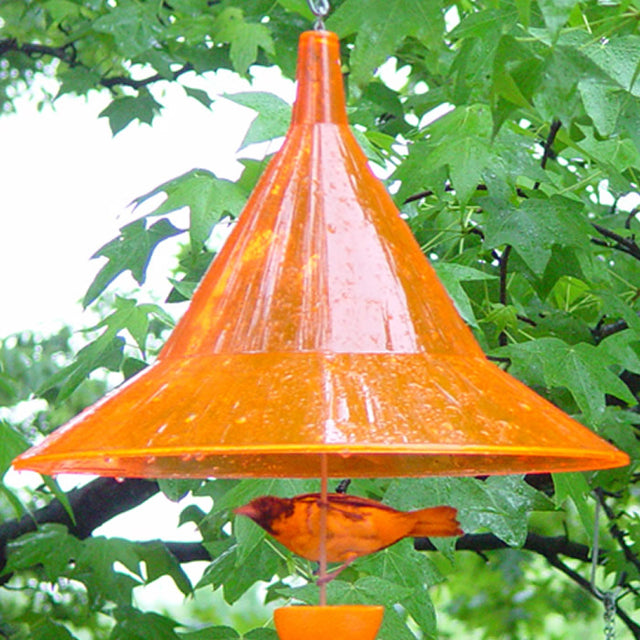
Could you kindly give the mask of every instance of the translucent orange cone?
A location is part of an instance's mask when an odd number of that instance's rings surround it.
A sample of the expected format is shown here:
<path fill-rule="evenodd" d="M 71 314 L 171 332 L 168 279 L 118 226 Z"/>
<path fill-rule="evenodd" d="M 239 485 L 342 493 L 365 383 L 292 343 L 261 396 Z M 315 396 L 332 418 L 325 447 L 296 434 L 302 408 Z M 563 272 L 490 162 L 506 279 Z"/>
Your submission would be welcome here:
<path fill-rule="evenodd" d="M 347 124 L 337 35 L 318 31 L 301 35 L 298 75 L 298 94 L 289 131 L 283 145 L 265 171 L 229 239 L 204 278 L 190 306 L 153 365 L 15 460 L 14 467 L 47 473 L 82 472 L 116 476 L 185 477 L 319 477 L 321 455 L 327 454 L 330 477 L 492 474 L 596 469 L 628 465 L 628 457 L 489 362 L 461 318 L 380 181 L 374 177 Z"/>

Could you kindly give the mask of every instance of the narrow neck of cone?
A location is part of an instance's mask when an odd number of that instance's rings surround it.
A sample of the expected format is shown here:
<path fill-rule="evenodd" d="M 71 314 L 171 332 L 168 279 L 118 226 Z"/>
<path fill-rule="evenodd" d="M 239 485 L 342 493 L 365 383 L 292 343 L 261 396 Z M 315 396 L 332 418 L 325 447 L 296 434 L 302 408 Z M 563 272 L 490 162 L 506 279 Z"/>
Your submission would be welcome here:
<path fill-rule="evenodd" d="M 340 60 L 339 39 L 335 33 L 327 31 L 307 31 L 301 35 L 299 43 L 299 53 L 297 71 L 297 94 L 292 116 L 292 125 L 323 123 L 348 124 Z"/>

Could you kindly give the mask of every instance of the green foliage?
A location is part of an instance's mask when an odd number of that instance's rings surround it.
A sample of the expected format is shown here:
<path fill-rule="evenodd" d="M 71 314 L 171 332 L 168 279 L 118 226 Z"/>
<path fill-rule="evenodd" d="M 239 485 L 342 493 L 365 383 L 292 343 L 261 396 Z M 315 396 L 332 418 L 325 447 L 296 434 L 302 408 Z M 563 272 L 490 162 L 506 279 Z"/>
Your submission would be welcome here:
<path fill-rule="evenodd" d="M 326 24 L 341 36 L 350 121 L 368 156 L 386 168 L 396 203 L 482 347 L 525 383 L 628 452 L 634 460 L 628 469 L 542 478 L 520 477 L 355 480 L 349 489 L 403 509 L 446 503 L 458 508 L 463 528 L 479 546 L 488 533 L 508 550 L 480 550 L 487 559 L 454 550 L 451 540 L 433 540 L 437 553 L 416 552 L 409 540 L 357 561 L 329 585 L 329 601 L 386 604 L 381 640 L 446 637 L 595 637 L 599 631 L 597 605 L 565 577 L 588 576 L 588 564 L 577 558 L 567 572 L 558 554 L 531 551 L 530 535 L 590 546 L 594 520 L 593 488 L 603 489 L 609 510 L 601 534 L 609 583 L 622 581 L 625 593 L 619 604 L 633 620 L 640 608 L 640 528 L 633 506 L 638 494 L 640 359 L 640 222 L 637 215 L 640 162 L 640 6 L 637 2 L 555 1 L 439 2 L 432 0 L 336 0 Z M 0 612 L 14 638 L 105 638 L 123 640 L 152 638 L 273 640 L 274 630 L 209 618 L 189 629 L 170 613 L 137 610 L 132 596 L 140 586 L 168 575 L 182 594 L 216 591 L 235 608 L 259 585 L 267 602 L 316 602 L 313 567 L 275 543 L 249 521 L 234 520 L 231 509 L 260 494 L 288 495 L 318 489 L 315 483 L 291 481 L 170 481 L 159 483 L 169 500 L 186 500 L 180 523 L 196 524 L 211 561 L 194 586 L 164 543 L 99 538 L 76 539 L 61 524 L 47 524 L 11 542 L 4 574 L 23 600 Z M 211 232 L 236 218 L 266 163 L 244 159 L 244 173 L 235 184 L 200 168 L 168 181 L 134 201 L 143 214 L 94 255 L 105 262 L 83 299 L 101 318 L 78 337 L 66 330 L 48 338 L 24 333 L 0 341 L 0 475 L 36 432 L 47 433 L 106 391 L 105 372 L 127 378 L 153 359 L 173 323 L 169 303 L 189 299 L 215 253 Z M 149 1 L 11 0 L 0 3 L 0 107 L 8 112 L 18 96 L 37 91 L 44 73 L 58 81 L 58 95 L 110 91 L 112 101 L 103 112 L 115 134 L 136 120 L 150 125 L 162 110 L 162 83 L 180 83 L 187 97 L 211 105 L 209 94 L 189 86 L 189 77 L 228 68 L 247 77 L 255 65 L 277 65 L 288 78 L 294 74 L 296 36 L 310 26 L 311 14 L 304 0 Z M 269 93 L 242 93 L 223 97 L 257 112 L 241 147 L 275 140 L 285 133 L 291 107 Z M 156 248 L 168 241 L 181 243 L 166 305 L 143 302 Z M 0 513 L 14 517 L 53 498 L 59 488 L 49 480 L 33 502 L 2 485 Z M 130 274 L 141 291 L 114 294 L 123 274 Z M 189 502 L 188 493 L 214 500 L 209 513 Z M 175 211 L 189 209 L 189 229 L 174 225 Z M 37 395 L 42 403 L 23 420 L 17 413 Z M 377 70 L 392 55 L 397 72 L 391 79 Z"/>
<path fill-rule="evenodd" d="M 104 246 L 92 257 L 105 257 L 108 261 L 97 275 L 87 292 L 83 301 L 85 306 L 93 302 L 118 275 L 125 271 L 129 271 L 139 285 L 144 282 L 147 268 L 152 252 L 162 240 L 180 233 L 167 219 L 163 218 L 147 228 L 145 219 L 136 220 L 121 229 L 121 235 Z"/>
<path fill-rule="evenodd" d="M 149 193 L 136 199 L 135 204 L 138 206 L 163 192 L 167 198 L 148 215 L 162 215 L 188 206 L 190 214 L 189 234 L 192 251 L 199 249 L 209 237 L 213 228 L 226 214 L 236 217 L 244 204 L 245 196 L 241 187 L 232 182 L 215 177 L 212 173 L 202 170 L 195 170 L 159 186 Z M 150 235 L 151 229 L 161 224 L 171 225 L 166 219 L 162 218 L 149 229 L 146 235 Z M 155 249 L 156 243 L 148 242 L 147 257 Z M 159 237 L 158 242 L 167 238 L 170 233 L 166 233 Z M 141 272 L 139 283 L 144 279 L 144 272 Z M 153 235 L 159 236 L 157 232 Z"/>
<path fill-rule="evenodd" d="M 351 58 L 352 81 L 355 86 L 363 86 L 370 80 L 376 67 L 382 63 L 395 52 L 407 37 L 414 37 L 427 47 L 439 38 L 444 26 L 444 18 L 441 5 L 434 0 L 372 0 L 364 11 L 357 0 L 347 0 L 331 17 L 327 24 L 328 28 L 334 30 L 342 37 L 356 35 L 354 52 Z"/>
<path fill-rule="evenodd" d="M 271 140 L 285 135 L 291 116 L 291 108 L 286 102 L 274 94 L 259 92 L 247 92 L 227 95 L 226 98 L 236 103 L 249 108 L 257 112 L 257 116 L 250 126 L 241 145 L 240 150 L 252 144 Z"/>
<path fill-rule="evenodd" d="M 88 331 L 102 331 L 95 339 L 78 351 L 75 360 L 51 376 L 38 391 L 59 402 L 68 398 L 89 375 L 97 369 L 102 368 L 112 371 L 119 371 L 127 366 L 125 340 L 120 333 L 125 332 L 133 338 L 141 354 L 145 356 L 147 339 L 151 333 L 151 319 L 156 318 L 162 323 L 169 326 L 173 324 L 171 316 L 155 304 L 137 304 L 136 300 L 129 298 L 122 298 L 118 296 L 115 300 L 112 312 Z M 100 277 L 100 272 L 96 278 Z"/>

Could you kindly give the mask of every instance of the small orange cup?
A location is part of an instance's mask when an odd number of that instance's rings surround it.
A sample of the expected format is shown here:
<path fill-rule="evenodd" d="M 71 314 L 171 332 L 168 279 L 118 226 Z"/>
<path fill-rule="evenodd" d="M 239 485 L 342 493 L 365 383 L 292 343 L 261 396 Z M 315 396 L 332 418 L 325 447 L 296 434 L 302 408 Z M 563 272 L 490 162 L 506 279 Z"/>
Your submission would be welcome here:
<path fill-rule="evenodd" d="M 274 613 L 275 626 L 280 640 L 374 640 L 381 624 L 384 611 L 384 606 L 344 605 L 338 606 L 296 606 L 277 608 Z"/>

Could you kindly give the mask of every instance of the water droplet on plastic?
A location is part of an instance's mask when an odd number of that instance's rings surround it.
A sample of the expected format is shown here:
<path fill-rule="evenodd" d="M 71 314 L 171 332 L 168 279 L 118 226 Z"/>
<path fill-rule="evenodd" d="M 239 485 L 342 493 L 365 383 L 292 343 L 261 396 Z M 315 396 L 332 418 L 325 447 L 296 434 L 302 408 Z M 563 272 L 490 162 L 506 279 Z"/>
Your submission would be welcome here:
<path fill-rule="evenodd" d="M 151 464 L 155 463 L 157 459 L 156 456 L 148 456 L 144 459 L 147 464 Z"/>
<path fill-rule="evenodd" d="M 126 480 L 125 479 L 124 477 L 115 477 L 115 480 L 116 482 L 121 484 L 122 483 Z"/>

